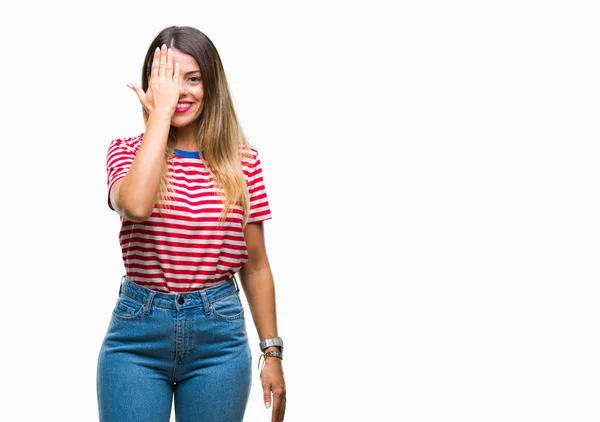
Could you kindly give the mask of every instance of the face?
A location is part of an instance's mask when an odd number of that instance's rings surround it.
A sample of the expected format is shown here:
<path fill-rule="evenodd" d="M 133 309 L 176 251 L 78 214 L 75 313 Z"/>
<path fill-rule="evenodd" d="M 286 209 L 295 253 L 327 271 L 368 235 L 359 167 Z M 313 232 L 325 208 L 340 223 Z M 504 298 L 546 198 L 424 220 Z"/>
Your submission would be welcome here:
<path fill-rule="evenodd" d="M 192 56 L 172 48 L 174 63 L 178 61 L 181 75 L 180 84 L 180 95 L 176 110 L 171 121 L 171 125 L 179 129 L 195 129 L 195 122 L 201 114 L 203 107 L 203 85 L 199 66 L 196 60 Z"/>

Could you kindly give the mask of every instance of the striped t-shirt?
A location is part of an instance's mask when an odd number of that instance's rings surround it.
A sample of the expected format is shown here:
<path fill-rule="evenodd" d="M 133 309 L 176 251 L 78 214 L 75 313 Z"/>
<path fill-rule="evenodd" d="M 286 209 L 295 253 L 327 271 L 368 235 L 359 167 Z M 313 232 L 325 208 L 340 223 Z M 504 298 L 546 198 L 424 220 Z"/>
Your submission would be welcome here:
<path fill-rule="evenodd" d="M 121 226 L 119 237 L 126 274 L 131 281 L 149 288 L 168 293 L 186 292 L 205 288 L 228 279 L 236 273 L 248 259 L 247 250 L 242 228 L 243 220 L 243 209 L 236 204 L 229 212 L 224 222 L 219 226 L 219 219 L 224 206 L 217 194 L 212 177 L 199 153 L 176 149 L 168 164 L 168 170 L 174 190 L 171 207 L 159 209 L 155 206 L 149 219 L 141 223 L 130 221 L 120 216 Z M 250 210 L 247 222 L 254 223 L 270 219 L 271 214 L 263 179 L 260 160 L 257 150 L 250 147 L 248 157 L 241 160 L 250 200 Z M 108 206 L 114 210 L 110 202 L 110 190 L 115 182 L 125 176 L 135 157 L 143 139 L 143 133 L 135 137 L 111 140 L 106 157 L 108 195 Z"/>

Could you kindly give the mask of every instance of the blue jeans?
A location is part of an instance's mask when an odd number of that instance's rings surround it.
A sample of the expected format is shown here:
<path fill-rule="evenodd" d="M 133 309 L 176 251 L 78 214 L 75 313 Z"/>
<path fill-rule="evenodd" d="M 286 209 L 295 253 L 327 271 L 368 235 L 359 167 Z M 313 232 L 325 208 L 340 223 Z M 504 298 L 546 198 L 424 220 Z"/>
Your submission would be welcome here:
<path fill-rule="evenodd" d="M 174 394 L 175 414 L 177 422 L 225 422 L 242 421 L 251 388 L 251 366 L 252 358 L 245 324 L 244 309 L 239 296 L 239 288 L 234 278 L 211 287 L 191 292 L 171 294 L 156 291 L 134 283 L 123 275 L 117 300 L 99 354 L 97 366 L 97 393 L 100 422 L 169 422 Z"/>

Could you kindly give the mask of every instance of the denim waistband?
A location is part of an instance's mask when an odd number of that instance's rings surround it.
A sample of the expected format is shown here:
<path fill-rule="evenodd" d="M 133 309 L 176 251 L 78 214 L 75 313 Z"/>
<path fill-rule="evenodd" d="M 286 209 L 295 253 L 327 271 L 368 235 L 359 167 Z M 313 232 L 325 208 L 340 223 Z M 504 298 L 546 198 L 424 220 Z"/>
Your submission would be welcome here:
<path fill-rule="evenodd" d="M 239 288 L 235 276 L 210 287 L 189 292 L 175 293 L 166 293 L 157 291 L 135 283 L 124 274 L 119 291 L 119 295 L 123 294 L 146 305 L 145 307 L 147 311 L 153 306 L 164 308 L 177 309 L 191 308 L 204 305 L 204 309 L 208 309 L 210 303 L 234 293 L 239 292 Z"/>

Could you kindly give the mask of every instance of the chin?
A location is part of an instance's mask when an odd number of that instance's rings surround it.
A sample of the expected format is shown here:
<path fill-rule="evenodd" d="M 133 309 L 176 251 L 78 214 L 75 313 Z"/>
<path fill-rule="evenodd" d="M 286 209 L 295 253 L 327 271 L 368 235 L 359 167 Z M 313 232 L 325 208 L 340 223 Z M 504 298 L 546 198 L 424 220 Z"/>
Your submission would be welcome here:
<path fill-rule="evenodd" d="M 181 128 L 186 127 L 194 123 L 194 121 L 195 120 L 187 118 L 189 119 L 172 119 L 171 122 L 171 126 L 178 128 Z"/>
<path fill-rule="evenodd" d="M 181 116 L 176 114 L 172 117 L 171 122 L 171 126 L 177 127 L 178 128 L 182 128 L 190 125 L 197 121 L 200 117 L 201 115 L 201 111 L 198 115 L 195 114 L 192 116 L 187 115 L 189 113 L 185 113 L 186 115 L 181 115 Z"/>

